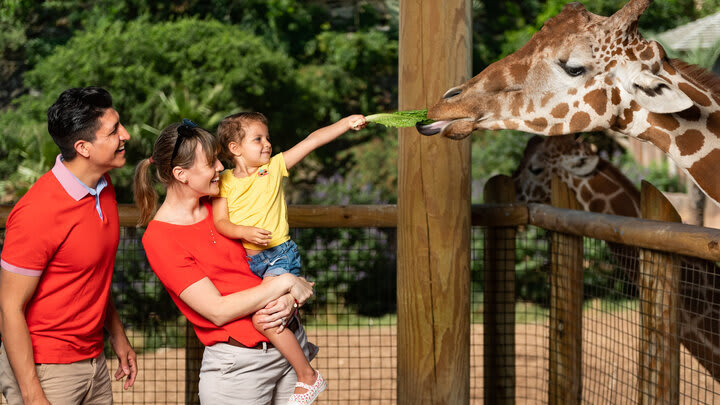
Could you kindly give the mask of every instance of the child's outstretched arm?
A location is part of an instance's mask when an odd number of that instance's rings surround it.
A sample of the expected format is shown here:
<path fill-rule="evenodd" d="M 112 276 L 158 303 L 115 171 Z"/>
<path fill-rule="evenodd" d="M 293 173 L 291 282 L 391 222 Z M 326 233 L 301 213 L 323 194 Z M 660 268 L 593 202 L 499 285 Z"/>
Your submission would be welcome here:
<path fill-rule="evenodd" d="M 283 152 L 286 168 L 289 169 L 306 157 L 310 153 L 317 148 L 330 142 L 349 130 L 358 130 L 364 128 L 367 124 L 363 115 L 358 114 L 346 117 L 328 126 L 319 129 L 313 132 L 293 147 L 287 151 Z"/>
<path fill-rule="evenodd" d="M 213 199 L 213 219 L 216 229 L 223 235 L 232 239 L 241 239 L 260 246 L 266 246 L 271 239 L 271 232 L 257 227 L 238 225 L 233 223 L 229 220 L 227 199 L 223 197 L 217 197 Z"/>

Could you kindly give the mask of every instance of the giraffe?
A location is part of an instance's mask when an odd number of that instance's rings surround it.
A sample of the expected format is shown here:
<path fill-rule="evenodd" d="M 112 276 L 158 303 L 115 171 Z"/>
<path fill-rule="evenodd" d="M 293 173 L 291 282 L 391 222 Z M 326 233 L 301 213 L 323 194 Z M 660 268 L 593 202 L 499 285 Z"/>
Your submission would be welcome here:
<path fill-rule="evenodd" d="M 428 118 L 437 121 L 428 125 L 418 125 L 419 132 L 425 135 L 440 135 L 459 140 L 477 129 L 514 129 L 541 135 L 557 135 L 591 131 L 601 131 L 651 142 L 677 163 L 713 201 L 720 202 L 720 176 L 714 175 L 712 167 L 720 167 L 720 79 L 702 68 L 668 57 L 660 44 L 644 39 L 637 31 L 637 21 L 652 0 L 631 0 L 611 17 L 602 17 L 589 12 L 579 3 L 568 4 L 518 51 L 492 64 L 477 75 L 459 86 L 449 89 L 428 111 Z"/>
<path fill-rule="evenodd" d="M 512 176 L 516 188 L 518 201 L 549 204 L 551 197 L 551 180 L 553 175 L 558 176 L 570 189 L 585 211 L 640 218 L 640 193 L 630 180 L 608 161 L 598 156 L 588 144 L 576 141 L 572 135 L 550 137 L 535 136 L 529 140 L 520 163 Z M 713 262 L 684 256 L 681 261 L 680 301 L 681 305 L 679 313 L 681 342 L 688 350 L 716 380 L 720 381 L 720 269 Z M 629 282 L 636 284 L 639 264 L 639 250 L 630 246 L 608 243 L 611 254 L 625 271 Z"/>

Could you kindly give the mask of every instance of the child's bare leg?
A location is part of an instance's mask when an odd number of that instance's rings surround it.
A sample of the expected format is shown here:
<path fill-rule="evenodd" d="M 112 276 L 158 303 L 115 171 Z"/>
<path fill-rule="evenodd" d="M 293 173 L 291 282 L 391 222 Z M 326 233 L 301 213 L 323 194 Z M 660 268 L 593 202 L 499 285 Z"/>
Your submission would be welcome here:
<path fill-rule="evenodd" d="M 309 385 L 313 385 L 317 378 L 317 373 L 309 363 L 297 339 L 292 331 L 288 329 L 284 329 L 279 333 L 277 333 L 277 327 L 262 330 L 262 326 L 257 323 L 257 315 L 253 315 L 252 320 L 255 327 L 259 332 L 269 339 L 273 346 L 279 350 L 281 354 L 285 357 L 293 368 L 297 375 L 298 381 Z M 306 389 L 297 386 L 294 393 L 300 394 L 306 392 Z"/>

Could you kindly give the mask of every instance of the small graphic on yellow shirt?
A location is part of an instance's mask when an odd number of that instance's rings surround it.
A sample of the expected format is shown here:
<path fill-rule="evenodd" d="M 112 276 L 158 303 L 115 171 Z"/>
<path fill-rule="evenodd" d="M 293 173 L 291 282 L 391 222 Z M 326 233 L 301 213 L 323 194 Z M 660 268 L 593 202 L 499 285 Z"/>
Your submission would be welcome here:
<path fill-rule="evenodd" d="M 266 175 L 270 172 L 266 169 L 263 168 L 258 170 L 258 177 L 261 177 Z"/>

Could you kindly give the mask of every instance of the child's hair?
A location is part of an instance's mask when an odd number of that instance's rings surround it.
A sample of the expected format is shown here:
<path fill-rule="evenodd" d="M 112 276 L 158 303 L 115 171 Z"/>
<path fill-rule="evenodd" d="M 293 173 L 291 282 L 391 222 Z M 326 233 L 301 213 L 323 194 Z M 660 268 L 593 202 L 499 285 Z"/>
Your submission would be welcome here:
<path fill-rule="evenodd" d="M 248 123 L 253 121 L 261 123 L 268 127 L 268 120 L 261 112 L 242 112 L 227 116 L 218 124 L 218 132 L 221 148 L 221 157 L 231 163 L 233 162 L 233 155 L 229 149 L 230 142 L 241 142 L 246 134 L 246 128 Z"/>
<path fill-rule="evenodd" d="M 217 139 L 214 135 L 202 128 L 182 123 L 174 123 L 163 129 L 155 143 L 153 153 L 150 158 L 141 160 L 136 167 L 133 185 L 134 197 L 136 205 L 140 210 L 139 226 L 144 226 L 148 223 L 156 208 L 158 197 L 153 180 L 148 172 L 148 168 L 152 163 L 156 168 L 155 174 L 158 180 L 167 187 L 176 180 L 172 173 L 174 167 L 189 168 L 195 163 L 195 149 L 198 143 L 201 144 L 207 160 L 212 165 L 219 151 L 219 144 Z M 176 142 L 181 142 L 174 157 Z"/>

